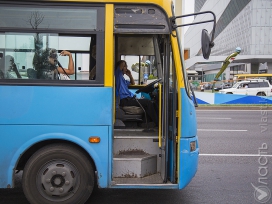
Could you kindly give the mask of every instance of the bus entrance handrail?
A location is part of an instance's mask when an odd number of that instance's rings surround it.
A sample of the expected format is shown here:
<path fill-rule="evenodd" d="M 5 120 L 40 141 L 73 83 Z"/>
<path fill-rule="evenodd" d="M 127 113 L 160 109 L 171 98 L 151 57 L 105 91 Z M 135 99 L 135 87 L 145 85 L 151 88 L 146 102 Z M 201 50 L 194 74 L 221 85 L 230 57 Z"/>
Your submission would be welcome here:
<path fill-rule="evenodd" d="M 159 126 L 158 124 L 159 130 L 158 136 L 159 142 L 159 147 L 163 146 L 162 145 L 162 133 L 161 124 L 162 126 L 161 118 L 162 114 L 161 110 L 162 104 L 161 105 L 162 99 L 162 93 L 161 88 L 162 90 L 162 86 L 159 82 L 158 86 L 159 94 Z"/>

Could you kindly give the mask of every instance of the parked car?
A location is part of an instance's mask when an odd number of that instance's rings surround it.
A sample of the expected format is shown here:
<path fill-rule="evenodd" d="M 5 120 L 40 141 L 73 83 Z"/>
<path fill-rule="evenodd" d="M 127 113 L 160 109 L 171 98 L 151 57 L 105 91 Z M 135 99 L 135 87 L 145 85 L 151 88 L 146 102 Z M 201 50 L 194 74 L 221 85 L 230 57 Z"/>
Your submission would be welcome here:
<path fill-rule="evenodd" d="M 263 96 L 272 96 L 272 87 L 268 80 L 260 79 L 254 79 L 256 80 L 241 81 L 234 84 L 232 88 L 225 89 L 219 90 L 219 93 L 224 94 L 237 94 L 244 95 Z"/>
<path fill-rule="evenodd" d="M 215 85 L 214 90 L 215 91 L 219 91 L 219 90 L 231 88 L 231 84 L 229 83 L 222 83 L 218 85 Z"/>
<path fill-rule="evenodd" d="M 224 85 L 224 89 L 227 89 L 232 87 L 232 84 L 230 83 L 225 83 Z"/>

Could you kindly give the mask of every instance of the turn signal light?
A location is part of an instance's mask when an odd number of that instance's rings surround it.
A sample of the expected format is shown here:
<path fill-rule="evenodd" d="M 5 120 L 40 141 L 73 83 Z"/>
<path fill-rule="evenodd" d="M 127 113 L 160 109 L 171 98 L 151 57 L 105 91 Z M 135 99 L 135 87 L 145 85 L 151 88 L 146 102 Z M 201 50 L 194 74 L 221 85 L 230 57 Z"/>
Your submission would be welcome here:
<path fill-rule="evenodd" d="M 89 142 L 92 143 L 99 143 L 100 141 L 100 137 L 96 136 L 92 136 L 94 137 L 89 137 Z"/>
<path fill-rule="evenodd" d="M 191 152 L 196 150 L 196 141 L 192 141 L 191 143 L 190 141 L 190 150 Z"/>

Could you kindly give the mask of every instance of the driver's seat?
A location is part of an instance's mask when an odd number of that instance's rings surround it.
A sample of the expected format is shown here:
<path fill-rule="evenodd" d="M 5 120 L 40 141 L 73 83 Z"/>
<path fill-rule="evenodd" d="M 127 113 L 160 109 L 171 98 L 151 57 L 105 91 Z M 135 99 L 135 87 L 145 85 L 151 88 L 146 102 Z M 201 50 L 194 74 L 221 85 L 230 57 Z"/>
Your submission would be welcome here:
<path fill-rule="evenodd" d="M 143 120 L 143 109 L 141 114 L 140 108 L 141 109 L 140 107 L 132 106 L 126 106 L 122 107 L 119 105 L 120 101 L 120 96 L 116 97 L 115 117 L 115 121 L 114 128 L 117 129 L 121 129 L 126 128 L 126 126 L 124 122 L 142 122 Z"/>
<path fill-rule="evenodd" d="M 122 107 L 118 104 L 120 104 L 120 97 L 118 96 L 116 96 L 116 105 L 115 109 L 116 109 L 115 119 L 122 123 L 126 121 L 130 121 L 143 122 L 144 110 L 140 107 L 136 106 L 132 106 Z M 152 82 L 146 86 L 137 90 L 135 93 L 135 94 L 139 94 L 140 92 L 147 93 L 147 94 L 153 91 L 153 85 L 161 80 L 161 78 L 158 79 Z M 125 127 L 125 125 L 122 126 Z M 115 126 L 116 128 L 116 125 Z"/>
<path fill-rule="evenodd" d="M 116 111 L 115 118 L 120 120 L 123 121 L 143 121 L 142 119 L 144 111 L 143 111 L 141 107 L 133 106 L 126 106 L 122 107 L 118 104 L 120 104 L 120 98 L 118 95 L 116 98 Z"/>

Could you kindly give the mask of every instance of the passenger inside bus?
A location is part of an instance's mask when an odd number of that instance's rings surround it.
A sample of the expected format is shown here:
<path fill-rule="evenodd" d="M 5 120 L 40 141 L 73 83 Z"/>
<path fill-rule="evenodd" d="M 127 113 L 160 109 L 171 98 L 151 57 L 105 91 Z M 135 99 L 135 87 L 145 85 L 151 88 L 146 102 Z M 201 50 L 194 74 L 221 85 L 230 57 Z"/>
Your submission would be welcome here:
<path fill-rule="evenodd" d="M 75 71 L 74 68 L 74 64 L 73 60 L 72 55 L 69 51 L 63 50 L 59 55 L 62 56 L 69 56 L 68 68 L 63 68 L 59 62 L 58 60 L 58 54 L 56 49 L 52 48 L 53 49 L 48 49 L 44 51 L 45 58 L 46 62 L 44 63 L 49 67 L 47 67 L 42 64 L 41 68 L 40 66 L 39 68 L 39 59 L 33 59 L 33 63 L 35 67 L 35 71 L 34 69 L 28 69 L 27 71 L 29 79 L 30 78 L 35 78 L 35 76 L 39 79 L 51 79 L 55 80 L 58 79 L 62 80 L 66 80 L 70 79 L 68 75 L 73 75 Z"/>
<path fill-rule="evenodd" d="M 74 64 L 73 60 L 72 55 L 70 52 L 65 50 L 61 51 L 59 55 L 62 56 L 69 56 L 68 68 L 63 68 L 59 62 L 58 63 L 57 57 L 58 59 L 58 54 L 56 49 L 51 49 L 49 52 L 49 61 L 51 65 L 57 66 L 57 68 L 58 72 L 62 74 L 73 75 L 75 71 L 74 68 Z"/>
<path fill-rule="evenodd" d="M 147 115 L 148 124 L 143 123 L 144 127 L 146 125 L 150 128 L 159 126 L 158 125 L 158 115 L 155 107 L 155 103 L 154 105 L 151 100 L 145 99 L 144 98 L 138 99 L 136 97 L 130 90 L 129 92 L 128 85 L 131 84 L 135 84 L 134 80 L 131 73 L 127 68 L 127 64 L 125 60 L 121 60 L 116 63 L 115 72 L 115 76 L 116 96 L 121 98 L 120 99 L 120 105 L 121 107 L 128 106 L 132 106 L 143 107 Z M 129 77 L 130 81 L 125 80 L 124 75 L 125 74 Z"/>
<path fill-rule="evenodd" d="M 14 57 L 10 55 L 7 55 L 3 58 L 5 62 L 5 69 L 9 72 L 5 73 L 8 75 L 5 77 L 10 78 L 22 78 L 19 72 L 15 63 Z"/>

